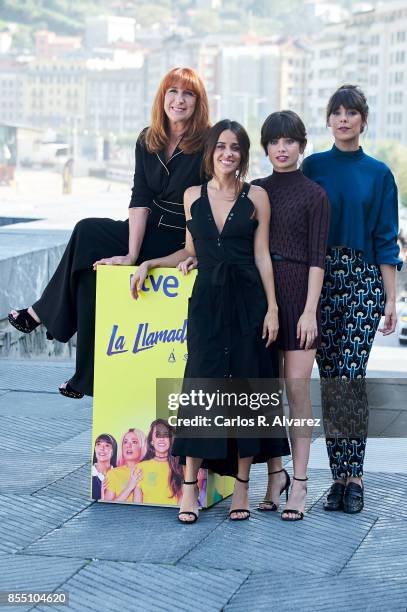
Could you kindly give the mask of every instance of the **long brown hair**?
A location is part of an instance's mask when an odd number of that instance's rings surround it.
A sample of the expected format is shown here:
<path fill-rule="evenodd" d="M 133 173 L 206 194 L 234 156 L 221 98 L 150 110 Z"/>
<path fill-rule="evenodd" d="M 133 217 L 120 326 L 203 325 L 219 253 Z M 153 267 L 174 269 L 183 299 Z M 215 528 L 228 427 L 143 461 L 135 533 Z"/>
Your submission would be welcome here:
<path fill-rule="evenodd" d="M 152 441 L 154 429 L 166 430 L 170 443 L 167 460 L 169 467 L 169 475 L 168 484 L 173 497 L 180 498 L 182 487 L 182 473 L 181 468 L 178 462 L 178 458 L 174 457 L 171 453 L 171 449 L 174 431 L 167 421 L 163 419 L 157 419 L 151 423 L 149 432 L 147 438 L 147 451 L 142 461 L 146 461 L 155 458 L 155 450 Z"/>
<path fill-rule="evenodd" d="M 202 173 L 208 181 L 214 176 L 214 164 L 213 159 L 215 150 L 220 136 L 223 131 L 228 130 L 232 131 L 236 135 L 240 150 L 241 157 L 238 170 L 236 176 L 236 190 L 238 191 L 241 185 L 244 181 L 248 173 L 250 141 L 248 134 L 242 125 L 238 122 L 227 119 L 223 119 L 215 124 L 209 131 L 206 138 L 204 153 L 202 164 Z"/>
<path fill-rule="evenodd" d="M 152 107 L 151 118 L 151 124 L 145 133 L 144 138 L 147 149 L 150 153 L 158 153 L 166 147 L 169 141 L 168 126 L 168 119 L 164 109 L 164 100 L 166 92 L 169 88 L 177 85 L 190 90 L 196 95 L 196 104 L 194 112 L 190 120 L 187 131 L 182 140 L 180 147 L 184 153 L 194 153 L 202 149 L 204 136 L 209 126 L 209 108 L 207 96 L 204 84 L 196 71 L 190 68 L 180 68 L 178 67 L 171 70 L 165 75 L 160 84 Z"/>

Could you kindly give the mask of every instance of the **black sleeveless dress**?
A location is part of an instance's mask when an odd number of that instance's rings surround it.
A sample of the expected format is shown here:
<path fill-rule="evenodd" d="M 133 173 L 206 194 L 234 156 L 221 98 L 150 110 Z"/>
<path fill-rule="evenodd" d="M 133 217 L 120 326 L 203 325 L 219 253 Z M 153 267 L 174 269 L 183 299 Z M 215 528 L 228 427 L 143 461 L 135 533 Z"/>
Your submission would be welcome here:
<path fill-rule="evenodd" d="M 254 261 L 254 235 L 258 222 L 253 216 L 255 208 L 248 196 L 250 185 L 246 183 L 231 209 L 221 232 L 217 228 L 212 212 L 205 182 L 201 189 L 201 195 L 191 206 L 191 219 L 186 223 L 192 236 L 198 260 L 198 272 L 189 303 L 188 316 L 188 359 L 185 371 L 184 390 L 189 390 L 195 385 L 189 384 L 188 379 L 233 379 L 232 383 L 250 379 L 278 377 L 278 366 L 277 352 L 274 347 L 266 348 L 266 341 L 262 337 L 262 328 L 267 308 L 267 301 L 260 275 Z M 176 433 L 172 451 L 183 463 L 186 456 L 204 458 L 202 466 L 221 474 L 235 475 L 237 471 L 237 450 L 242 458 L 254 456 L 256 462 L 264 462 L 269 458 L 291 454 L 285 430 L 281 429 L 279 438 L 232 438 L 228 437 L 210 438 L 188 438 Z M 183 416 L 181 407 L 178 415 Z"/>

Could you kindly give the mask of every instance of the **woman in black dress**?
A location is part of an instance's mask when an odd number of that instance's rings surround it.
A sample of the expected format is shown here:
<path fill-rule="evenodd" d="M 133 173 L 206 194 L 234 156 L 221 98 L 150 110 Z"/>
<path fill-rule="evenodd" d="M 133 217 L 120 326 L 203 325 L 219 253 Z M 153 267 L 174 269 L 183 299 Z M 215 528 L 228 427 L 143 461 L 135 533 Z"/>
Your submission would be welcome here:
<path fill-rule="evenodd" d="M 185 240 L 185 216 L 182 201 L 184 190 L 200 183 L 203 138 L 209 126 L 207 95 L 203 84 L 196 72 L 188 68 L 177 68 L 170 71 L 161 82 L 153 104 L 151 126 L 142 131 L 137 141 L 135 153 L 136 163 L 128 221 L 116 221 L 104 218 L 85 218 L 77 224 L 58 267 L 39 300 L 30 307 L 19 311 L 13 310 L 9 315 L 9 322 L 20 331 L 29 333 L 42 323 L 47 328 L 47 337 L 66 343 L 77 331 L 76 371 L 73 377 L 58 388 L 63 395 L 75 398 L 93 394 L 93 373 L 96 278 L 96 265 L 132 265 L 150 258 L 164 256 L 182 247 Z"/>
<path fill-rule="evenodd" d="M 198 273 L 190 301 L 188 315 L 188 360 L 185 372 L 184 389 L 189 387 L 188 379 L 238 379 L 230 390 L 236 391 L 236 384 L 247 378 L 273 377 L 273 354 L 268 348 L 278 334 L 278 320 L 273 281 L 273 273 L 268 244 L 270 211 L 267 195 L 262 188 L 248 185 L 244 180 L 248 168 L 249 140 L 244 128 L 234 121 L 224 120 L 219 122 L 210 130 L 204 152 L 204 169 L 209 181 L 198 187 L 192 187 L 185 192 L 184 202 L 187 225 L 185 249 L 167 257 L 144 262 L 133 279 L 132 291 L 135 298 L 151 267 L 174 267 L 180 264 L 184 274 L 189 268 L 188 257 L 196 255 L 198 259 Z M 186 461 L 186 472 L 179 521 L 190 523 L 198 519 L 197 492 L 196 484 L 198 471 L 201 465 L 221 474 L 236 475 L 236 480 L 230 514 L 231 520 L 243 520 L 249 518 L 248 484 L 251 463 L 290 453 L 286 437 L 277 439 L 222 437 L 193 439 L 176 435 L 172 452 Z"/>

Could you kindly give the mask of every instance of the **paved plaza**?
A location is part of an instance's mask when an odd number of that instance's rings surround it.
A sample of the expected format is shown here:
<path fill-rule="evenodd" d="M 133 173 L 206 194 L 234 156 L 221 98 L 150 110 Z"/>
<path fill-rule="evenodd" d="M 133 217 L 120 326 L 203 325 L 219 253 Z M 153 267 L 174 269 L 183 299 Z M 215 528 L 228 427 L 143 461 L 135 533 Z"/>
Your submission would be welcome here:
<path fill-rule="evenodd" d="M 402 438 L 369 440 L 365 475 L 366 509 L 358 516 L 323 512 L 322 501 L 330 483 L 323 441 L 318 439 L 312 444 L 306 517 L 303 521 L 289 524 L 282 522 L 278 513 L 259 513 L 254 507 L 265 491 L 265 466 L 257 466 L 252 470 L 251 491 L 252 518 L 240 524 L 227 520 L 230 498 L 201 513 L 198 523 L 184 527 L 177 522 L 175 509 L 93 503 L 89 497 L 89 465 L 91 450 L 91 400 L 76 401 L 61 397 L 56 391 L 57 384 L 70 376 L 72 362 L 2 360 L 0 364 L 0 420 L 1 442 L 0 501 L 0 590 L 68 591 L 70 600 L 69 606 L 56 609 L 84 611 L 221 611 L 318 611 L 322 610 L 405 611 L 407 604 L 407 488 L 406 443 Z M 13 609 L 28 610 L 33 608 L 21 606 Z"/>

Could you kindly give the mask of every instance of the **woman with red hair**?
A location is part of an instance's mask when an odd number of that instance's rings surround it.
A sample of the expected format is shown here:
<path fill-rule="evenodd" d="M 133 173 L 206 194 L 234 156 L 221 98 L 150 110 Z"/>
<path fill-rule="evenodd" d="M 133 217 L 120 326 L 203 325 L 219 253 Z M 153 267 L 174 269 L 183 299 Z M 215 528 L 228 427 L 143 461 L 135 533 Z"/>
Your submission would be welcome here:
<path fill-rule="evenodd" d="M 39 300 L 28 308 L 12 311 L 9 315 L 9 322 L 20 331 L 28 334 L 41 324 L 45 325 L 48 338 L 66 342 L 77 332 L 76 371 L 71 379 L 59 387 L 60 394 L 77 399 L 93 394 L 94 329 L 96 282 L 96 265 L 134 265 L 149 259 L 165 256 L 183 247 L 185 239 L 185 216 L 183 204 L 183 193 L 189 187 L 200 183 L 200 171 L 204 135 L 209 127 L 208 102 L 204 85 L 195 71 L 189 68 L 175 68 L 168 73 L 161 82 L 152 107 L 151 125 L 142 131 L 136 143 L 134 180 L 127 221 L 116 221 L 104 218 L 89 218 L 81 220 L 76 226 L 58 267 Z"/>

